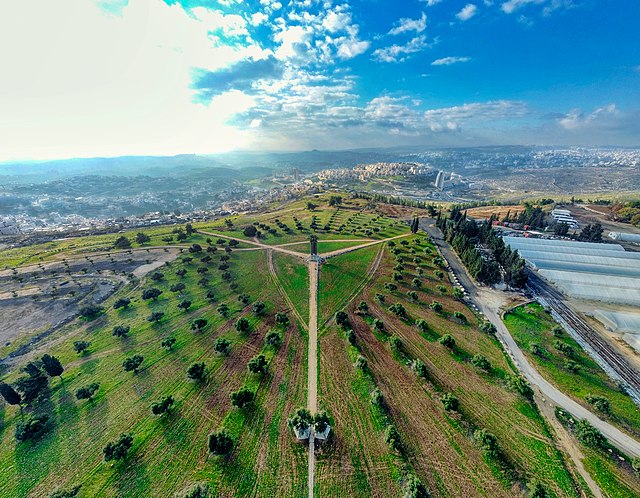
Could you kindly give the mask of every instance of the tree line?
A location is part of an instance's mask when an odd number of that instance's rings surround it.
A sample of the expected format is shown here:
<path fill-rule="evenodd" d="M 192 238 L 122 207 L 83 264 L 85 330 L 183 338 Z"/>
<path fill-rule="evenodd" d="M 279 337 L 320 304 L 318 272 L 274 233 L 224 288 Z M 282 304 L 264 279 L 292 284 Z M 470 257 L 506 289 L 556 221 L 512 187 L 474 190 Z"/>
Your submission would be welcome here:
<path fill-rule="evenodd" d="M 496 233 L 492 227 L 493 222 L 497 219 L 494 215 L 486 221 L 480 223 L 467 219 L 466 212 L 463 212 L 459 206 L 454 206 L 451 210 L 448 217 L 438 213 L 436 223 L 445 236 L 447 240 L 458 254 L 473 278 L 482 283 L 489 285 L 497 284 L 504 280 L 505 284 L 513 288 L 521 288 L 525 286 L 528 278 L 525 266 L 525 261 L 519 255 L 517 250 L 512 250 Z M 479 247 L 483 248 L 482 252 Z"/>

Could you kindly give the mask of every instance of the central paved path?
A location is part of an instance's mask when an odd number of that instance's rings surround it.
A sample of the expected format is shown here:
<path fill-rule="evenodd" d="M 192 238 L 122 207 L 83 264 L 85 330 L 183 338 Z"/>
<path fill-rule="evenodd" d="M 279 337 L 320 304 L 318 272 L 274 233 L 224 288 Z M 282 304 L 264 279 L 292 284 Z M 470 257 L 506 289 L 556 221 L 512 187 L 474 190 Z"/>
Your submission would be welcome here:
<path fill-rule="evenodd" d="M 313 416 L 317 412 L 317 390 L 318 368 L 317 345 L 318 323 L 318 287 L 319 263 L 315 261 L 308 262 L 309 278 L 309 321 L 308 330 L 309 334 L 308 343 L 308 394 L 307 407 Z M 308 494 L 309 498 L 313 498 L 314 493 L 315 450 L 313 427 L 312 426 L 309 442 L 308 473 Z"/>

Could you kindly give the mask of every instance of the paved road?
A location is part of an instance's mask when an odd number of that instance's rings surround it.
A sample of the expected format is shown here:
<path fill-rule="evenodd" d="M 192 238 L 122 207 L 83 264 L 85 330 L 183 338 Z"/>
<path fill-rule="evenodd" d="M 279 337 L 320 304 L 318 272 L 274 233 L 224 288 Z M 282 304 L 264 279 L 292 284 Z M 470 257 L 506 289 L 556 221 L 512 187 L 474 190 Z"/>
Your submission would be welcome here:
<path fill-rule="evenodd" d="M 461 284 L 469 294 L 469 298 L 497 328 L 497 335 L 516 366 L 532 385 L 537 386 L 545 398 L 569 412 L 575 417 L 587 420 L 605 435 L 611 444 L 630 456 L 640 457 L 640 442 L 604 421 L 563 393 L 541 376 L 537 370 L 531 365 L 520 348 L 516 343 L 500 317 L 498 310 L 487 304 L 483 298 L 476 284 L 472 281 L 458 257 L 444 240 L 441 231 L 431 222 L 422 220 L 419 227 L 426 231 L 432 238 Z"/>

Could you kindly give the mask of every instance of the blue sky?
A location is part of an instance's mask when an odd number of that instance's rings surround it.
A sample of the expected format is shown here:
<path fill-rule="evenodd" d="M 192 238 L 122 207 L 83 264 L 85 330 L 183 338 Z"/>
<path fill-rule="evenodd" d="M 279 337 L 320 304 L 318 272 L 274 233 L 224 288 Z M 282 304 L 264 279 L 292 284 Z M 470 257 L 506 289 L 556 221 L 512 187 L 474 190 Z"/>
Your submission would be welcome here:
<path fill-rule="evenodd" d="M 640 145 L 640 2 L 624 0 L 296 0 L 65 0 L 23 0 L 0 5 L 0 58 L 4 65 L 0 86 L 0 160 L 150 154 L 209 153 L 238 149 L 265 150 L 335 149 L 403 145 L 452 146 L 503 144 L 587 145 Z"/>

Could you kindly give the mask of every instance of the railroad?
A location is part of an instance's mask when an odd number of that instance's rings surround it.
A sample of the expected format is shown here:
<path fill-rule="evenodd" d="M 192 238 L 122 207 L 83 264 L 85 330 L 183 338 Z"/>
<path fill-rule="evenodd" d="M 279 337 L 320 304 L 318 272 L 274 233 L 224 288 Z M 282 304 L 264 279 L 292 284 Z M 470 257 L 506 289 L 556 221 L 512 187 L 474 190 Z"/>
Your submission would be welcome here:
<path fill-rule="evenodd" d="M 565 304 L 565 297 L 534 272 L 530 272 L 527 286 L 541 303 L 551 309 L 555 319 L 563 324 L 574 338 L 594 359 L 607 373 L 621 384 L 636 404 L 640 407 L 640 373 L 605 339 L 588 325 L 582 317 Z"/>

